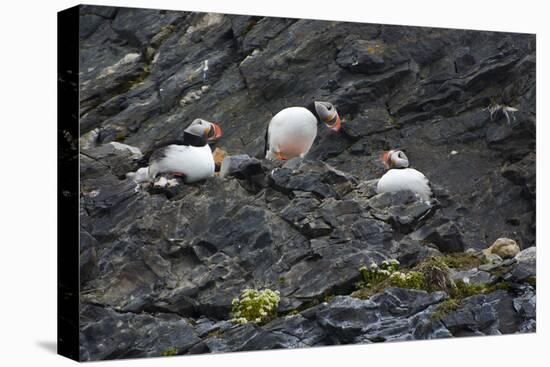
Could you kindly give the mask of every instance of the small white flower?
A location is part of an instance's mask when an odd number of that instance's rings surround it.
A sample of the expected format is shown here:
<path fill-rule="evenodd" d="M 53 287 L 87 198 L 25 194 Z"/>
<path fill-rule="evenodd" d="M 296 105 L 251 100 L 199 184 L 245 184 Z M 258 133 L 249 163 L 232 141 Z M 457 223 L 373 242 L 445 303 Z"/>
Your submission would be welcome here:
<path fill-rule="evenodd" d="M 242 317 L 239 318 L 235 320 L 237 323 L 244 324 L 245 324 L 249 321 L 246 318 Z"/>

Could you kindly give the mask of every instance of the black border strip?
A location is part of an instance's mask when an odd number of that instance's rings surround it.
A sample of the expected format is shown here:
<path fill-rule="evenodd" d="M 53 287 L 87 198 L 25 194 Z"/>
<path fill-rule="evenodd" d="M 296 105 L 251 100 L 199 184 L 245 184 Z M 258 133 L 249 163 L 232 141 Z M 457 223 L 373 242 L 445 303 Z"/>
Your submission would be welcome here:
<path fill-rule="evenodd" d="M 79 5 L 57 13 L 57 55 L 58 59 L 57 108 L 58 171 L 57 176 L 57 190 L 58 210 L 57 214 L 58 258 L 57 278 L 58 282 L 57 307 L 57 354 L 79 361 L 79 238 L 79 149 L 78 145 L 79 131 L 79 91 L 78 87 L 79 55 Z"/>

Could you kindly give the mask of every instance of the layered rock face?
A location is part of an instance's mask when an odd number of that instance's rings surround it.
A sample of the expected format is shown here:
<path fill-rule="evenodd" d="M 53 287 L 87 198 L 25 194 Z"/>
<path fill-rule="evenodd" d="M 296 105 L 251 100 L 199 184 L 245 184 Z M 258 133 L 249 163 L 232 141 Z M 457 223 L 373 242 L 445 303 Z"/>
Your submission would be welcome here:
<path fill-rule="evenodd" d="M 232 15 L 82 6 L 80 19 L 81 173 L 81 359 L 88 360 L 156 356 L 172 351 L 179 354 L 282 348 L 534 331 L 535 320 L 535 37 L 530 35 Z M 513 258 L 462 270 L 455 277 L 489 284 L 506 281 L 507 287 L 465 298 L 455 310 L 442 314 L 439 306 L 450 297 L 444 292 L 390 288 L 363 300 L 351 296 L 363 265 L 395 258 L 410 268 L 431 256 L 466 251 L 476 253 L 502 237 L 514 238 L 522 251 Z M 138 185 L 124 175 L 136 170 L 154 147 L 182 134 L 189 122 L 198 117 L 219 123 L 225 133 L 217 145 L 228 153 L 222 174 L 198 184 Z M 273 163 L 263 159 L 264 136 L 268 120 L 283 107 L 308 105 L 315 100 L 332 102 L 342 117 L 342 130 L 337 134 L 320 125 L 317 139 L 306 158 Z M 425 203 L 409 192 L 375 194 L 376 180 L 385 172 L 378 154 L 393 147 L 404 150 L 413 166 L 430 178 L 435 198 Z M 231 300 L 246 288 L 267 288 L 280 291 L 279 317 L 264 325 L 230 323 Z"/>

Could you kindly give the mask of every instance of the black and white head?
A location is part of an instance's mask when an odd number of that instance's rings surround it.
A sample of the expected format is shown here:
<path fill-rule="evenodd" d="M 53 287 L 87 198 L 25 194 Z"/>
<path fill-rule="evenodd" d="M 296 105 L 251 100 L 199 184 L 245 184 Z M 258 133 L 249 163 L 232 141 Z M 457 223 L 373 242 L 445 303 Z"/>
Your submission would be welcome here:
<path fill-rule="evenodd" d="M 405 168 L 409 167 L 409 161 L 407 157 L 403 151 L 399 150 L 392 150 L 388 151 L 384 151 L 380 158 L 384 164 L 386 168 Z"/>
<path fill-rule="evenodd" d="M 222 135 L 222 131 L 219 125 L 215 123 L 207 121 L 203 119 L 198 118 L 193 121 L 184 131 L 184 145 L 201 146 L 205 146 L 207 143 L 217 141 Z"/>
<path fill-rule="evenodd" d="M 341 121 L 336 109 L 333 104 L 329 102 L 315 101 L 314 103 L 317 114 L 322 122 L 323 122 L 332 130 L 336 132 L 340 130 L 341 126 Z"/>

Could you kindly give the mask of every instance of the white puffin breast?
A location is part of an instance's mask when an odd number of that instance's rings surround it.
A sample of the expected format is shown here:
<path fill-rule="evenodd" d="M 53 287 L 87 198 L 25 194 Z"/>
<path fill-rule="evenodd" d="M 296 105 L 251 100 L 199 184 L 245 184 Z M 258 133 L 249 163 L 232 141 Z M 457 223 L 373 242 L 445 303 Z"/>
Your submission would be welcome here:
<path fill-rule="evenodd" d="M 178 145 L 169 145 L 164 152 L 165 156 L 158 160 L 156 160 L 150 164 L 150 176 L 155 177 L 158 173 L 176 172 L 185 174 L 186 182 L 193 182 L 202 180 L 213 176 L 215 171 L 215 165 L 211 149 L 208 145 L 201 147 Z"/>
<path fill-rule="evenodd" d="M 431 197 L 432 193 L 430 188 L 428 179 L 420 172 L 411 168 L 406 168 L 402 169 L 391 169 L 382 176 L 378 182 L 377 187 L 377 193 L 402 191 L 407 190 L 411 191 L 419 195 L 423 200 L 428 201 Z"/>
<path fill-rule="evenodd" d="M 303 107 L 291 107 L 282 110 L 273 117 L 268 127 L 269 147 L 266 158 L 273 159 L 276 152 L 282 152 L 287 159 L 305 155 L 311 147 L 317 134 L 317 119 L 309 110 Z"/>

